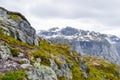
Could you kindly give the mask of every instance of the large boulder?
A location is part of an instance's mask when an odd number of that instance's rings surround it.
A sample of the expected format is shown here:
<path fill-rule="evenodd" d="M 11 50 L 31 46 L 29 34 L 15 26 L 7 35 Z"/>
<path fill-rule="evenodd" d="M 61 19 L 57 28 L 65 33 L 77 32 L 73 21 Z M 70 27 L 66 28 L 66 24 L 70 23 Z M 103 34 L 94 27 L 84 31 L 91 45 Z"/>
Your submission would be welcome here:
<path fill-rule="evenodd" d="M 35 29 L 31 27 L 30 23 L 29 23 L 25 17 L 21 14 L 16 12 L 11 12 L 5 9 L 0 7 L 0 29 L 2 29 L 4 33 L 13 37 L 16 39 L 29 44 L 32 45 L 38 45 L 38 42 Z"/>

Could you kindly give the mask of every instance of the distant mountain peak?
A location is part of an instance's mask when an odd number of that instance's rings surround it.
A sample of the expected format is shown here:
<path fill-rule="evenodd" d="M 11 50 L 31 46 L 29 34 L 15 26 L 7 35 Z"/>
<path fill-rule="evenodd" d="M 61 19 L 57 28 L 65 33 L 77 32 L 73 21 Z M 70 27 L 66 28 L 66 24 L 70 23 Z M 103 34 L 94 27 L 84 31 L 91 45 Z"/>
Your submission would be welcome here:
<path fill-rule="evenodd" d="M 102 34 L 98 32 L 90 31 L 86 30 L 88 31 L 83 30 L 70 27 L 67 26 L 67 27 L 61 29 L 57 29 L 57 30 L 53 28 L 51 32 L 51 30 L 45 31 L 40 32 L 38 35 L 46 39 L 47 40 L 63 43 L 67 42 L 68 43 L 72 44 L 74 50 L 80 53 L 94 56 L 98 56 L 103 58 L 114 62 L 120 65 L 120 38 L 118 38 L 118 37 L 114 35 Z"/>
<path fill-rule="evenodd" d="M 52 27 L 54 28 L 50 28 L 49 31 L 55 31 L 59 29 L 58 27 Z"/>

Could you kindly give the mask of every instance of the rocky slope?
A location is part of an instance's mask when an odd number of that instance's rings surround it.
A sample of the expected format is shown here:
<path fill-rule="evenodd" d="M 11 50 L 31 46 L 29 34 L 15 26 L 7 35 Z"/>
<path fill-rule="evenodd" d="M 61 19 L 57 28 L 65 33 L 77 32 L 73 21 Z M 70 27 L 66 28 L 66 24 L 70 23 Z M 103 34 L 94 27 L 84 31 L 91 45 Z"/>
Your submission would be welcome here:
<path fill-rule="evenodd" d="M 36 34 L 34 34 L 35 39 L 31 34 L 29 36 L 26 30 L 23 36 L 25 36 L 24 37 L 28 36 L 31 38 L 25 38 L 25 41 L 20 38 L 20 39 L 17 37 L 22 37 L 22 36 L 16 35 L 17 29 L 18 28 L 15 28 L 11 25 L 7 26 L 7 23 L 9 23 L 9 22 L 5 22 L 5 25 L 2 24 L 4 24 L 4 20 L 2 20 L 0 26 L 1 26 L 0 33 L 1 37 L 0 38 L 0 80 L 120 80 L 120 77 L 119 66 L 111 62 L 103 60 L 97 57 L 91 57 L 84 55 L 84 56 L 79 54 L 75 51 L 71 50 L 71 49 L 70 45 L 66 43 L 65 44 L 53 43 L 55 44 L 46 41 L 46 40 L 42 38 L 35 38 Z M 34 30 L 30 25 L 26 28 L 26 26 L 21 26 L 17 25 L 16 27 L 19 27 L 21 32 L 22 31 L 24 31 L 24 29 L 30 28 L 34 31 Z M 19 24 L 19 19 L 18 22 L 12 18 L 10 18 L 10 21 L 11 20 L 17 24 Z M 14 29 L 13 32 L 16 31 L 13 36 L 11 33 L 11 29 Z M 24 17 L 20 15 L 14 13 L 14 16 Z M 28 23 L 28 22 L 26 19 L 22 18 L 22 20 Z M 27 42 L 27 39 L 31 39 L 32 40 L 31 42 Z M 40 45 L 36 45 L 34 41 L 36 40 L 37 39 L 37 44 L 39 44 Z M 2 8 L 2 10 L 6 11 L 8 10 L 6 10 Z M 3 19 L 4 15 L 0 18 Z M 7 13 L 6 13 L 7 15 L 9 14 Z M 9 19 L 7 20 L 8 21 L 9 21 Z"/>
<path fill-rule="evenodd" d="M 71 44 L 73 46 L 73 50 L 74 50 L 82 54 L 86 54 L 92 56 L 97 56 L 104 59 L 117 63 L 119 66 L 120 64 L 120 38 L 117 37 L 113 35 L 102 34 L 95 32 L 91 31 L 93 32 L 88 31 L 80 30 L 70 27 L 68 27 L 61 29 L 57 28 L 53 28 L 47 31 L 39 31 L 41 32 L 37 34 L 49 41 L 55 42 L 66 43 L 66 42 Z"/>
<path fill-rule="evenodd" d="M 38 45 L 37 36 L 36 35 L 36 31 L 32 28 L 30 24 L 27 20 L 22 14 L 15 12 L 11 12 L 5 9 L 0 7 L 0 29 L 2 29 L 3 30 L 5 34 L 13 36 L 15 39 L 28 43 L 31 45 Z"/>

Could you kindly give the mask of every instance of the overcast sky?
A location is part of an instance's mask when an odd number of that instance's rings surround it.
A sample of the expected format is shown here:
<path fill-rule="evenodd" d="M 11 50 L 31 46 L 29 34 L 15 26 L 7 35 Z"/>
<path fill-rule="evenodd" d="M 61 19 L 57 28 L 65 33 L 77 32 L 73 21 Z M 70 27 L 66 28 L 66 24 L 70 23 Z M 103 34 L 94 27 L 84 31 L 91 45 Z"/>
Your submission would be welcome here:
<path fill-rule="evenodd" d="M 26 17 L 30 22 L 33 27 L 37 30 L 46 30 L 52 27 L 60 27 L 60 28 L 64 27 L 69 26 L 81 29 L 100 32 L 102 33 L 113 34 L 120 36 L 120 0 L 0 0 L 0 6 L 5 8 L 9 10 L 19 12 L 26 16 Z"/>

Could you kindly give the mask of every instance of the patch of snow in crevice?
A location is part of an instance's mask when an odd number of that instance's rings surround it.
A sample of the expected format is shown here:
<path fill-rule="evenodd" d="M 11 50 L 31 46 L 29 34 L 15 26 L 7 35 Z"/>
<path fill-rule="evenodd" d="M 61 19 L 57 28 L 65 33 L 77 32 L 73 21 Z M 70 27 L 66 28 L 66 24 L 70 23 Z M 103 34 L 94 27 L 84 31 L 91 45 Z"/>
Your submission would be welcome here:
<path fill-rule="evenodd" d="M 116 42 L 115 41 L 111 41 L 110 38 L 106 37 L 105 39 L 111 44 L 116 44 Z"/>

